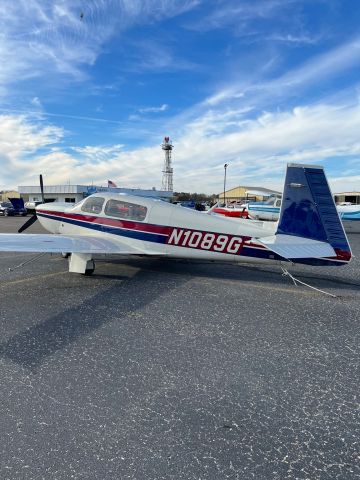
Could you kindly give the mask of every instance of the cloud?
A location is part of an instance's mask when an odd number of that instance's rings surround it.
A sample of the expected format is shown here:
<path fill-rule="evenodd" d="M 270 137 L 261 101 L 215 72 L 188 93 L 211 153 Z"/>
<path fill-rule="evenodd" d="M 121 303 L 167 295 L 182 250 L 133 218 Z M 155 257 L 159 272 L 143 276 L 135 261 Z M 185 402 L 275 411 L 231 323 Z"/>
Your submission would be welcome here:
<path fill-rule="evenodd" d="M 68 0 L 19 0 L 0 7 L 1 30 L 0 35 L 0 95 L 4 114 L 0 116 L 0 161 L 5 167 L 0 174 L 2 183 L 16 184 L 36 181 L 39 171 L 43 172 L 51 183 L 68 182 L 69 171 L 73 180 L 80 183 L 103 182 L 109 177 L 125 186 L 161 186 L 163 153 L 159 145 L 163 133 L 169 133 L 174 141 L 175 189 L 214 192 L 221 190 L 224 162 L 229 163 L 229 184 L 254 183 L 278 188 L 286 162 L 322 163 L 329 168 L 333 179 L 357 178 L 359 115 L 358 102 L 346 88 L 353 80 L 360 65 L 360 37 L 351 38 L 332 48 L 324 44 L 321 29 L 314 35 L 304 27 L 304 16 L 289 13 L 310 13 L 299 0 L 268 0 L 251 1 L 219 0 L 207 2 L 186 0 L 89 0 L 79 7 L 79 3 Z M 166 97 L 159 95 L 168 91 L 169 79 L 174 80 L 172 113 L 202 95 L 194 105 L 171 117 Z M 71 132 L 53 125 L 63 119 L 80 120 L 78 129 Z M 92 74 L 114 59 L 114 51 L 117 59 L 108 70 L 102 70 L 99 85 L 88 85 Z M 120 121 L 89 116 L 96 108 L 128 120 Z M 196 16 L 185 15 L 178 22 L 169 22 L 175 29 L 159 29 L 158 24 L 193 10 Z M 198 24 L 184 41 L 179 33 L 195 16 Z M 214 54 L 208 66 L 208 33 L 215 29 L 222 30 L 213 35 Z M 73 138 L 84 138 L 88 131 L 95 132 L 100 145 L 92 145 L 93 137 L 76 146 Z M 145 73 L 131 76 L 135 85 L 144 87 L 134 95 L 126 75 L 118 72 Z M 291 71 L 285 51 L 293 53 L 298 44 L 306 47 L 291 57 Z M 68 89 L 69 83 L 85 82 L 88 88 Z M 195 47 L 186 58 L 189 39 Z M 25 89 L 12 97 L 9 92 L 20 91 L 20 81 Z M 103 52 L 109 54 L 103 63 L 98 61 Z M 54 112 L 46 112 L 44 106 L 51 103 Z M 321 26 L 321 22 L 312 22 L 309 26 Z M 59 104 L 65 113 L 56 113 Z M 159 78 L 165 72 L 167 83 Z M 333 91 L 332 97 L 325 97 L 327 91 Z M 135 36 L 128 31 L 135 26 Z M 320 2 L 324 11 L 329 8 Z M 104 98 L 93 98 L 105 93 Z M 177 91 L 176 85 L 184 80 Z"/>
<path fill-rule="evenodd" d="M 197 21 L 188 21 L 186 24 L 187 28 L 201 32 L 206 32 L 221 29 L 231 29 L 237 36 L 248 37 L 253 41 L 263 37 L 263 30 L 260 25 L 266 24 L 270 31 L 283 25 L 283 29 L 287 29 L 294 28 L 296 32 L 302 29 L 302 25 L 298 18 L 303 18 L 303 13 L 299 13 L 299 6 L 300 2 L 297 0 L 288 0 L 285 2 L 282 0 L 243 0 L 240 2 L 236 0 L 229 0 L 223 1 L 221 0 L 216 3 L 214 8 L 209 8 L 207 13 L 203 15 L 201 22 Z"/>
<path fill-rule="evenodd" d="M 249 118 L 246 111 L 230 110 L 222 117 L 220 113 L 203 115 L 184 125 L 179 125 L 175 136 L 173 156 L 174 168 L 174 185 L 176 190 L 205 192 L 210 193 L 222 191 L 223 164 L 228 162 L 228 187 L 244 184 L 262 185 L 281 190 L 286 162 L 322 164 L 329 169 L 337 191 L 348 189 L 348 181 L 350 177 L 355 184 L 358 180 L 358 159 L 360 155 L 360 142 L 358 136 L 360 128 L 360 107 L 357 103 L 337 106 L 327 104 L 299 106 L 291 110 L 266 112 Z M 107 178 L 112 178 L 121 185 L 136 187 L 160 187 L 164 157 L 159 144 L 128 150 L 122 145 L 76 146 L 67 152 L 62 148 L 65 132 L 50 125 L 36 124 L 23 117 L 0 116 L 0 125 L 2 148 L 2 162 L 7 166 L 4 180 L 16 182 L 8 187 L 36 181 L 38 173 L 43 172 L 48 182 L 57 183 L 67 182 L 70 175 L 73 183 L 105 183 Z"/>
<path fill-rule="evenodd" d="M 52 125 L 43 125 L 38 120 L 34 123 L 25 116 L 21 115 L 0 115 L 0 143 L 1 147 L 0 156 L 0 161 L 2 168 L 0 184 L 11 182 L 11 186 L 15 186 L 13 182 L 18 181 L 26 175 L 28 171 L 36 170 L 38 166 L 38 155 L 46 149 L 50 148 L 60 142 L 64 134 L 63 129 Z"/>
<path fill-rule="evenodd" d="M 31 102 L 30 102 L 33 106 L 38 108 L 41 109 L 43 108 L 40 100 L 38 97 L 33 97 L 35 98 L 32 98 Z"/>
<path fill-rule="evenodd" d="M 318 91 L 320 85 L 323 92 L 327 84 L 332 88 L 334 80 L 338 78 L 343 78 L 360 67 L 360 37 L 355 37 L 340 45 L 313 57 L 283 74 L 263 80 L 264 70 L 263 65 L 249 77 L 242 75 L 240 79 L 236 76 L 234 80 L 221 85 L 210 95 L 187 111 L 183 113 L 183 117 L 206 115 L 209 109 L 218 111 L 220 115 L 230 109 L 247 109 L 257 112 L 267 109 L 275 109 L 278 103 L 291 105 L 291 103 L 299 102 L 307 94 L 311 96 Z M 333 94 L 334 98 L 329 101 L 336 103 L 341 95 L 346 95 L 346 92 L 341 92 L 339 87 Z M 351 95 L 354 93 L 351 88 Z"/>
<path fill-rule="evenodd" d="M 82 162 L 87 163 L 97 163 L 105 162 L 112 159 L 112 158 L 120 153 L 123 149 L 125 145 L 119 144 L 113 145 L 102 145 L 79 147 L 72 147 L 72 150 L 78 153 L 78 158 L 80 158 Z"/>
<path fill-rule="evenodd" d="M 0 110 L 6 114 L 13 115 L 21 114 L 25 118 L 33 117 L 39 119 L 43 119 L 47 117 L 54 118 L 61 118 L 79 120 L 83 120 L 87 122 L 96 122 L 112 124 L 119 125 L 120 121 L 97 117 L 65 114 L 59 113 L 46 112 L 42 110 L 34 110 L 32 111 L 28 109 L 26 110 L 10 108 L 1 108 L 0 106 Z M 34 105 L 34 98 L 30 103 L 37 107 L 39 105 Z"/>
<path fill-rule="evenodd" d="M 122 71 L 134 73 L 143 72 L 158 72 L 181 71 L 185 70 L 194 71 L 199 69 L 199 65 L 192 61 L 182 58 L 179 54 L 175 56 L 171 45 L 172 41 L 167 45 L 152 37 L 148 36 L 146 40 L 142 39 L 130 39 L 126 41 L 126 55 L 124 55 L 122 64 L 119 67 Z"/>
<path fill-rule="evenodd" d="M 180 15 L 194 8 L 200 3 L 196 0 L 163 0 L 159 2 L 155 0 L 110 0 L 106 2 L 99 0 L 88 0 L 81 9 L 76 2 L 65 0 L 55 3 L 49 0 L 19 0 L 15 2 L 10 2 L 4 7 L 0 7 L 0 17 L 2 28 L 0 35 L 0 56 L 2 60 L 2 67 L 0 73 L 0 95 L 5 96 L 17 82 L 46 75 L 48 82 L 51 77 L 59 74 L 77 81 L 83 81 L 89 78 L 86 67 L 94 65 L 108 40 L 136 25 L 149 23 Z M 153 62 L 155 57 L 153 55 L 149 62 Z M 83 19 L 79 14 L 83 12 Z"/>
<path fill-rule="evenodd" d="M 167 110 L 168 110 L 169 106 L 168 104 L 163 104 L 159 107 L 150 107 L 140 108 L 138 111 L 141 113 L 154 113 L 163 112 Z"/>
<path fill-rule="evenodd" d="M 221 103 L 225 100 L 243 98 L 245 94 L 241 91 L 237 91 L 236 87 L 230 87 L 232 88 L 227 88 L 216 93 L 212 95 L 205 99 L 204 103 L 210 105 L 210 106 L 214 106 Z"/>
<path fill-rule="evenodd" d="M 0 134 L 1 154 L 3 155 L 22 158 L 26 155 L 34 153 L 44 147 L 58 143 L 63 138 L 63 129 L 52 125 L 43 125 L 40 123 L 33 123 L 28 121 L 27 117 L 22 115 L 18 116 L 12 115 L 0 115 Z"/>
<path fill-rule="evenodd" d="M 360 65 L 360 37 L 356 37 L 350 41 L 336 47 L 331 50 L 308 61 L 300 67 L 282 76 L 279 80 L 274 82 L 274 85 L 279 84 L 284 87 L 293 87 L 296 85 L 304 85 L 316 81 L 317 85 L 323 78 L 330 78 L 335 76 L 340 73 L 343 75 L 344 71 Z"/>
<path fill-rule="evenodd" d="M 294 44 L 300 44 L 311 45 L 315 44 L 319 41 L 320 37 L 318 36 L 301 35 L 285 34 L 275 34 L 268 37 L 268 40 L 272 40 L 285 43 Z"/>
<path fill-rule="evenodd" d="M 104 31 L 95 25 L 93 37 L 89 35 L 89 29 L 81 25 L 74 4 L 72 7 L 70 2 L 64 1 L 61 5 L 50 2 L 41 2 L 37 0 L 19 0 L 19 2 L 11 3 L 0 13 L 2 21 L 2 34 L 0 38 L 0 50 L 7 52 L 6 67 L 2 75 L 2 84 L 8 86 L 11 81 L 32 77 L 37 77 L 45 73 L 50 74 L 56 72 L 70 75 L 79 80 L 86 77 L 80 69 L 80 65 L 92 64 L 99 53 L 101 45 L 108 31 L 105 25 Z"/>

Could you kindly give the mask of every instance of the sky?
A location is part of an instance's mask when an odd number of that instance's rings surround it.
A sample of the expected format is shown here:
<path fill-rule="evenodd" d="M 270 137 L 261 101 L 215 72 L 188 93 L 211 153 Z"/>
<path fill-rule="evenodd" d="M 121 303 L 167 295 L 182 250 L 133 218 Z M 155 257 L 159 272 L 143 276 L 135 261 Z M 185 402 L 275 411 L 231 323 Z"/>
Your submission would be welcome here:
<path fill-rule="evenodd" d="M 164 156 L 160 146 L 165 136 L 169 136 L 173 144 L 174 191 L 218 193 L 223 190 L 224 164 L 228 163 L 226 189 L 242 185 L 282 189 L 287 162 L 323 165 L 333 192 L 360 190 L 360 2 L 356 0 L 20 0 L 0 0 L 0 190 L 38 184 L 38 174 L 43 173 L 45 185 L 65 183 L 106 185 L 109 178 L 121 187 L 161 189 Z"/>

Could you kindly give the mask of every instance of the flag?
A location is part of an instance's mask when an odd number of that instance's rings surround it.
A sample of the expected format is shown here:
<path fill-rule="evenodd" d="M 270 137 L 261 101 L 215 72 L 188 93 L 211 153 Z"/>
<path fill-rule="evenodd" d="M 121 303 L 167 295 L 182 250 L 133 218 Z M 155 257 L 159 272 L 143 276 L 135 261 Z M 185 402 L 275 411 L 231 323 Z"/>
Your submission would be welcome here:
<path fill-rule="evenodd" d="M 108 181 L 108 188 L 117 188 L 117 186 L 113 181 L 109 180 Z"/>

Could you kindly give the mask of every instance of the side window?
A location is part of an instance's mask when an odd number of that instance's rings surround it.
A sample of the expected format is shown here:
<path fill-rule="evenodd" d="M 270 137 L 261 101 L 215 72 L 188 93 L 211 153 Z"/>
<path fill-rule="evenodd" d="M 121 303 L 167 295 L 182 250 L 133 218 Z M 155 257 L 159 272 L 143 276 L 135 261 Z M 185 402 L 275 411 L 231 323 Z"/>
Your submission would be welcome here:
<path fill-rule="evenodd" d="M 90 198 L 86 199 L 81 208 L 82 211 L 85 212 L 89 213 L 98 214 L 101 212 L 103 204 L 104 204 L 104 198 L 100 197 L 88 197 Z"/>
<path fill-rule="evenodd" d="M 105 209 L 105 213 L 106 215 L 123 219 L 127 219 L 131 220 L 142 221 L 145 219 L 147 212 L 147 208 L 141 205 L 136 204 L 112 199 L 107 202 Z"/>

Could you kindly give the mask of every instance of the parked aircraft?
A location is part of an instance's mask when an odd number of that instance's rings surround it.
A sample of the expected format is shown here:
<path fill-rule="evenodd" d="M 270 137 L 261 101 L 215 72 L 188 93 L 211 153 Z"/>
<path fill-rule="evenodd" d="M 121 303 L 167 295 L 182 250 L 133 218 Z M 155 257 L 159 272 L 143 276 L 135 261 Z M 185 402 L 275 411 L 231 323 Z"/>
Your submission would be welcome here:
<path fill-rule="evenodd" d="M 351 250 L 332 197 L 323 168 L 319 166 L 288 164 L 279 222 L 273 224 L 273 229 L 262 226 L 261 222 L 208 215 L 161 201 L 142 197 L 107 192 L 95 193 L 74 206 L 64 203 L 44 203 L 37 206 L 35 215 L 28 220 L 18 232 L 24 231 L 38 219 L 49 234 L 0 234 L 0 251 L 35 252 L 70 252 L 69 271 L 84 274 L 91 274 L 95 268 L 93 256 L 99 254 L 142 255 L 231 262 L 269 262 L 273 261 L 303 263 L 314 265 L 344 265 L 351 260 Z"/>
<path fill-rule="evenodd" d="M 351 233 L 360 233 L 360 205 L 353 205 L 337 205 L 337 211 L 344 227 L 346 232 Z"/>
<path fill-rule="evenodd" d="M 248 218 L 248 212 L 246 206 L 242 204 L 233 202 L 224 204 L 224 203 L 219 202 L 213 206 L 207 213 L 212 214 L 216 214 L 223 215 L 227 217 L 238 218 Z"/>
<path fill-rule="evenodd" d="M 280 215 L 281 200 L 281 196 L 272 196 L 268 201 L 264 202 L 248 203 L 245 209 L 248 213 L 249 219 L 277 221 Z M 345 204 L 335 206 L 346 231 L 352 232 L 356 231 L 360 232 L 360 205 Z"/>
<path fill-rule="evenodd" d="M 266 202 L 260 202 L 250 203 L 246 204 L 246 208 L 248 212 L 249 218 L 259 220 L 275 221 L 279 219 L 280 210 L 281 202 L 281 196 L 275 195 L 269 198 Z"/>

